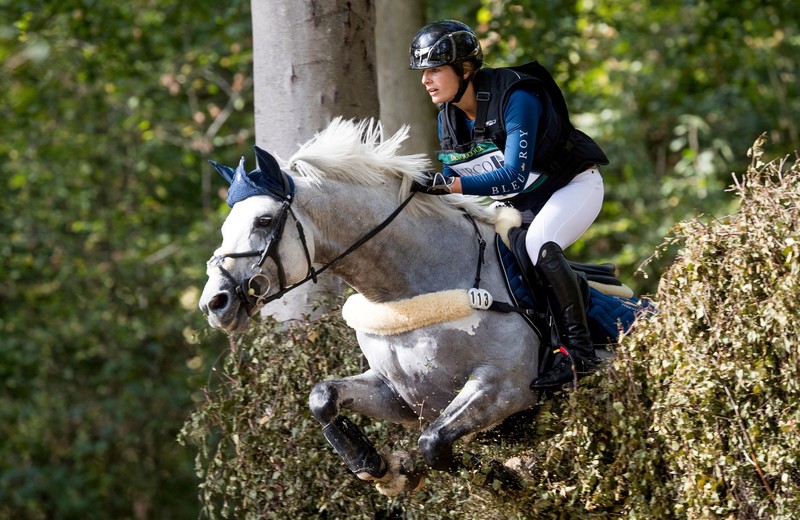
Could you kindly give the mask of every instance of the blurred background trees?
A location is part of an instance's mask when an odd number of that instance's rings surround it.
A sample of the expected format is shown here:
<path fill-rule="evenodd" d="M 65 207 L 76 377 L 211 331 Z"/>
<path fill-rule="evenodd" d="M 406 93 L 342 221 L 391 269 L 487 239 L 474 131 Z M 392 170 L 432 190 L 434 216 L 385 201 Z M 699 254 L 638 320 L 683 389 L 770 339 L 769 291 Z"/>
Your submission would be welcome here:
<path fill-rule="evenodd" d="M 0 179 L 4 195 L 0 208 L 0 471 L 0 518 L 194 518 L 198 509 L 192 451 L 174 440 L 214 373 L 210 366 L 229 349 L 226 337 L 208 332 L 195 303 L 205 277 L 204 261 L 219 242 L 218 227 L 226 213 L 222 182 L 205 162 L 210 156 L 223 162 L 251 153 L 254 137 L 252 26 L 249 1 L 234 0 L 221 7 L 197 0 L 153 0 L 124 3 L 66 0 L 40 3 L 0 0 L 3 16 L 0 22 Z M 550 69 L 563 88 L 576 123 L 602 143 L 613 163 L 604 169 L 607 191 L 603 213 L 584 239 L 568 251 L 575 260 L 612 261 L 635 289 L 652 293 L 668 257 L 650 266 L 649 278 L 632 276 L 636 267 L 652 253 L 674 222 L 700 214 L 721 216 L 735 209 L 727 189 L 732 171 L 745 171 L 747 149 L 759 134 L 767 132 L 767 157 L 781 156 L 800 148 L 797 125 L 800 113 L 798 8 L 793 1 L 723 0 L 649 2 L 585 0 L 562 1 L 427 0 L 426 19 L 457 18 L 475 27 L 483 40 L 487 64 L 497 66 L 537 59 Z M 406 48 L 413 32 L 392 44 Z M 433 110 L 428 120 L 413 125 L 436 125 Z"/>
<path fill-rule="evenodd" d="M 96 2 L 68 0 L 46 4 L 4 1 L 0 40 L 0 113 L 3 121 L 0 148 L 3 200 L 0 211 L 0 292 L 3 296 L 0 339 L 0 518 L 191 518 L 197 514 L 192 454 L 177 445 L 175 436 L 193 406 L 191 396 L 207 378 L 207 357 L 218 350 L 204 333 L 194 295 L 204 273 L 204 260 L 217 245 L 219 188 L 204 160 L 220 148 L 233 155 L 253 144 L 251 30 L 247 2 L 229 2 L 222 9 L 200 1 Z"/>

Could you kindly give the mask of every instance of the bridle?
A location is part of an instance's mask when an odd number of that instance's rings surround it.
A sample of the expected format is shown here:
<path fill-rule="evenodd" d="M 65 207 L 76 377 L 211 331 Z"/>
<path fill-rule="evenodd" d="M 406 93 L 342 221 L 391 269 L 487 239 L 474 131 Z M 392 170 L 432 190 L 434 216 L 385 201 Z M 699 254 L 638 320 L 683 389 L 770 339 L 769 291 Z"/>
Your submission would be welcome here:
<path fill-rule="evenodd" d="M 313 267 L 309 250 L 302 225 L 294 213 L 291 206 L 292 197 L 283 200 L 280 208 L 276 214 L 275 221 L 265 239 L 265 246 L 261 249 L 235 253 L 225 253 L 213 256 L 207 263 L 217 267 L 225 278 L 229 280 L 235 288 L 235 293 L 244 306 L 249 316 L 253 316 L 262 307 L 269 302 L 279 298 L 298 285 L 312 279 L 316 284 L 316 272 Z M 282 237 L 289 214 L 294 219 L 303 247 L 308 267 L 307 276 L 301 282 L 287 287 L 286 278 L 286 271 L 278 253 L 278 246 Z M 257 256 L 258 260 L 252 267 L 258 269 L 257 273 L 241 282 L 237 281 L 229 271 L 223 267 L 223 263 L 226 258 L 249 258 Z M 271 284 L 268 279 L 263 273 L 263 265 L 269 257 L 276 264 L 281 290 L 273 295 L 267 297 Z M 259 282 L 266 282 L 266 287 L 257 293 Z"/>
<path fill-rule="evenodd" d="M 216 266 L 225 278 L 231 282 L 235 288 L 235 292 L 249 316 L 253 316 L 266 304 L 282 297 L 287 293 L 309 281 L 317 282 L 317 275 L 322 273 L 375 236 L 395 219 L 416 194 L 414 190 L 387 218 L 332 260 L 318 269 L 314 268 L 302 224 L 293 211 L 292 204 L 294 198 L 292 192 L 281 198 L 277 193 L 269 193 L 283 202 L 276 215 L 274 224 L 266 238 L 264 248 L 238 253 L 225 253 L 213 256 L 206 264 Z M 307 274 L 302 280 L 287 286 L 286 272 L 277 251 L 289 214 L 294 219 L 300 240 L 303 246 L 307 264 Z M 248 258 L 257 256 L 258 260 L 252 267 L 259 270 L 252 276 L 240 282 L 222 265 L 226 258 Z M 267 258 L 271 258 L 277 268 L 280 288 L 276 293 L 268 295 L 271 285 L 267 276 L 263 274 L 263 266 Z M 266 287 L 259 291 L 259 284 L 266 281 Z"/>

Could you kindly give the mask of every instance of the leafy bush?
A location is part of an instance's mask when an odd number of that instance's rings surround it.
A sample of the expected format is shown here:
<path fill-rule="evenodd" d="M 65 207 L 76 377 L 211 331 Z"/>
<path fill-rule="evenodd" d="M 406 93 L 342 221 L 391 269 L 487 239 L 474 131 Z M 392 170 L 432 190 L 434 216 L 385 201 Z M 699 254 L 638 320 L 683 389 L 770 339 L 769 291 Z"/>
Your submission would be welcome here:
<path fill-rule="evenodd" d="M 480 472 L 456 476 L 436 473 L 422 493 L 388 500 L 350 475 L 323 437 L 305 402 L 315 381 L 362 371 L 354 338 L 334 313 L 313 324 L 286 330 L 269 323 L 233 344 L 215 387 L 207 390 L 207 400 L 185 425 L 181 439 L 200 447 L 196 468 L 202 479 L 200 494 L 207 517 L 431 518 L 612 518 L 788 518 L 800 508 L 800 434 L 800 366 L 798 312 L 800 233 L 800 161 L 762 163 L 761 140 L 751 149 L 752 165 L 732 188 L 740 201 L 740 211 L 724 219 L 705 222 L 699 219 L 677 225 L 663 247 L 680 247 L 678 259 L 661 280 L 656 300 L 659 312 L 639 322 L 636 330 L 621 340 L 614 359 L 602 373 L 584 380 L 580 389 L 543 400 L 534 413 L 512 422 L 516 429 L 468 446 L 485 458 L 515 459 L 525 481 L 522 493 L 494 492 Z M 391 439 L 413 449 L 417 432 L 358 418 L 378 447 Z"/>
<path fill-rule="evenodd" d="M 635 332 L 621 341 L 614 362 L 598 381 L 571 397 L 559 422 L 564 428 L 529 454 L 528 466 L 536 485 L 544 491 L 530 505 L 552 511 L 565 507 L 581 510 L 623 513 L 636 518 L 659 517 L 790 518 L 800 507 L 800 438 L 798 434 L 800 361 L 797 295 L 800 285 L 798 255 L 800 244 L 800 165 L 779 161 L 763 164 L 759 140 L 751 151 L 753 162 L 746 175 L 735 181 L 734 191 L 740 199 L 740 210 L 728 218 L 705 223 L 698 219 L 677 225 L 666 244 L 683 246 L 675 263 L 662 278 L 657 296 L 658 314 L 639 323 Z"/>

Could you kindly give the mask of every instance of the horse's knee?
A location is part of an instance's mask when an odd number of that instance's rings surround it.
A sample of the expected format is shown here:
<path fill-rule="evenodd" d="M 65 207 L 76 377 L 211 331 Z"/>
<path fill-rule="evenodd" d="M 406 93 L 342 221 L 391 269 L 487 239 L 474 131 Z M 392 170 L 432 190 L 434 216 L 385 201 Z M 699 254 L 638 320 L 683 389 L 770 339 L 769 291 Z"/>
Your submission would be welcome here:
<path fill-rule="evenodd" d="M 338 396 L 338 392 L 334 386 L 327 382 L 320 382 L 315 385 L 309 397 L 309 407 L 313 416 L 324 426 L 332 422 L 337 416 L 339 411 L 337 402 Z"/>
<path fill-rule="evenodd" d="M 443 471 L 452 471 L 456 469 L 457 465 L 453 457 L 452 442 L 442 436 L 441 432 L 437 430 L 426 429 L 420 436 L 418 442 L 419 447 L 426 464 L 433 469 Z"/>

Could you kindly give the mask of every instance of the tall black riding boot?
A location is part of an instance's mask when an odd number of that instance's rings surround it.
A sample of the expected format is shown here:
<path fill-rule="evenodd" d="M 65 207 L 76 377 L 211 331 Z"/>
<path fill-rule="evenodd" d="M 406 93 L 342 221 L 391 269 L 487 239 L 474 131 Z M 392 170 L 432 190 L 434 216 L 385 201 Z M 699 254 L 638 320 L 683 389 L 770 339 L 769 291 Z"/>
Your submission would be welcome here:
<path fill-rule="evenodd" d="M 561 359 L 547 372 L 540 376 L 531 383 L 531 388 L 539 388 L 556 387 L 573 381 L 573 364 L 577 374 L 581 375 L 590 372 L 597 362 L 587 322 L 582 294 L 576 275 L 566 260 L 560 247 L 555 242 L 547 242 L 541 248 L 536 266 L 542 281 L 546 285 L 549 303 L 555 318 L 563 348 Z"/>

